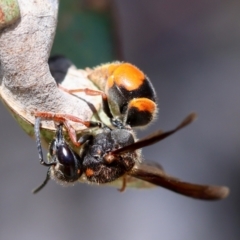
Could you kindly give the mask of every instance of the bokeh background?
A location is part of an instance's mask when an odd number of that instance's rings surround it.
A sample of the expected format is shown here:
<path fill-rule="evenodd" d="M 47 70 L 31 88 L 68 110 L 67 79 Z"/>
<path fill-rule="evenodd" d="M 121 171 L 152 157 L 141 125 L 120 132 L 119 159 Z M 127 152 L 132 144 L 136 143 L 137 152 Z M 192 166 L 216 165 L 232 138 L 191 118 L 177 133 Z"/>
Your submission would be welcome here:
<path fill-rule="evenodd" d="M 207 1 L 173 0 L 153 1 L 135 0 L 126 1 L 114 0 L 118 12 L 117 16 L 124 59 L 139 66 L 151 79 L 158 95 L 160 109 L 158 119 L 147 130 L 139 132 L 140 137 L 160 128 L 167 130 L 175 126 L 191 111 L 197 111 L 199 118 L 193 124 L 170 138 L 143 151 L 145 159 L 155 160 L 162 164 L 168 173 L 185 180 L 198 183 L 211 183 L 230 186 L 231 190 L 230 198 L 217 202 L 206 202 L 190 199 L 160 188 L 149 190 L 128 190 L 121 195 L 115 188 L 101 187 L 94 187 L 78 184 L 73 187 L 63 188 L 52 181 L 43 191 L 36 195 L 31 195 L 31 190 L 39 184 L 45 176 L 47 169 L 39 165 L 35 143 L 22 131 L 4 107 L 0 104 L 0 130 L 1 134 L 0 145 L 1 160 L 0 175 L 0 239 L 32 239 L 78 239 L 91 240 L 95 239 L 116 240 L 128 239 L 135 240 L 147 239 L 156 240 L 162 239 L 175 240 L 185 239 L 204 240 L 209 239 L 213 240 L 240 239 L 240 88 L 240 2 L 236 0 L 218 0 Z"/>

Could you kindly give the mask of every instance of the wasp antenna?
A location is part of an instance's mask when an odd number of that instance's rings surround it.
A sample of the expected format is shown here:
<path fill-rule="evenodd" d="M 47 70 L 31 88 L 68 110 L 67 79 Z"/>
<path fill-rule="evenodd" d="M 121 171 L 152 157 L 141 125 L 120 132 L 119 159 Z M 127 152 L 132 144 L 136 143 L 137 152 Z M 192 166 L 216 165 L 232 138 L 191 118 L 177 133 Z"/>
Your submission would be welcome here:
<path fill-rule="evenodd" d="M 48 169 L 46 177 L 42 184 L 33 190 L 32 191 L 33 194 L 35 194 L 39 192 L 42 188 L 46 186 L 46 185 L 50 179 L 50 169 Z"/>
<path fill-rule="evenodd" d="M 195 120 L 197 116 L 196 113 L 190 113 L 175 129 L 165 132 L 164 132 L 161 130 L 159 130 L 140 140 L 132 144 L 113 151 L 112 150 L 111 154 L 115 155 L 126 152 L 131 151 L 132 151 L 148 146 L 160 141 L 175 133 L 176 132 L 185 127 L 191 123 Z"/>

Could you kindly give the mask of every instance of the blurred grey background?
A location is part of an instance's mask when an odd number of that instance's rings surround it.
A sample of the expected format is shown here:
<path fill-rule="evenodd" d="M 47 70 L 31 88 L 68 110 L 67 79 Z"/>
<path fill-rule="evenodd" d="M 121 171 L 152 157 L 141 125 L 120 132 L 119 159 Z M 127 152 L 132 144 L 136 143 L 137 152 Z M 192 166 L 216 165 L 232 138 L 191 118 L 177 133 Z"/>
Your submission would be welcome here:
<path fill-rule="evenodd" d="M 135 240 L 155 240 L 164 239 L 171 240 L 192 239 L 196 240 L 209 239 L 213 240 L 240 239 L 240 88 L 240 2 L 236 0 L 200 1 L 177 0 L 153 1 L 133 0 L 127 1 L 115 0 L 119 15 L 121 35 L 125 59 L 139 66 L 151 79 L 157 91 L 160 109 L 158 119 L 147 130 L 139 132 L 140 137 L 160 128 L 167 130 L 175 126 L 191 111 L 197 111 L 199 118 L 193 124 L 170 138 L 143 151 L 145 159 L 155 160 L 162 164 L 168 173 L 187 181 L 202 183 L 222 184 L 231 187 L 230 197 L 220 202 L 206 202 L 190 199 L 160 188 L 152 190 L 128 190 L 121 195 L 115 188 L 101 187 L 93 187 L 79 184 L 68 188 L 63 188 L 52 181 L 43 191 L 36 195 L 31 195 L 31 190 L 43 181 L 47 169 L 39 165 L 35 142 L 22 131 L 1 103 L 0 108 L 0 127 L 1 137 L 0 144 L 1 162 L 0 175 L 1 179 L 0 190 L 0 239 L 6 240 L 11 239 L 37 240 L 48 239 L 78 239 L 91 240 L 95 239 L 116 240 L 128 239 Z"/>

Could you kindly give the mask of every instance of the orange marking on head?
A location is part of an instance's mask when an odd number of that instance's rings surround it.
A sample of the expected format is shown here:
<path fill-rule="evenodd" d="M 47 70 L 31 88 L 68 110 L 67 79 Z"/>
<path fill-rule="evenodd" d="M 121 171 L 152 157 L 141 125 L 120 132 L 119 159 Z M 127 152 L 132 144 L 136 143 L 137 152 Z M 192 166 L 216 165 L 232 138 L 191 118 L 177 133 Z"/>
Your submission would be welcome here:
<path fill-rule="evenodd" d="M 143 72 L 133 65 L 128 63 L 123 63 L 119 65 L 109 66 L 109 76 L 107 84 L 108 86 L 106 87 L 110 88 L 112 87 L 115 82 L 116 84 L 116 85 L 124 87 L 126 90 L 131 91 L 138 89 L 143 83 L 146 79 L 146 78 Z"/>
<path fill-rule="evenodd" d="M 138 109 L 138 111 L 145 111 L 149 112 L 153 114 L 156 112 L 157 107 L 155 103 L 151 100 L 147 98 L 137 98 L 130 101 L 129 106 L 129 108 L 134 107 Z"/>
<path fill-rule="evenodd" d="M 85 174 L 87 177 L 91 177 L 94 173 L 94 171 L 92 169 L 88 168 L 87 167 Z"/>

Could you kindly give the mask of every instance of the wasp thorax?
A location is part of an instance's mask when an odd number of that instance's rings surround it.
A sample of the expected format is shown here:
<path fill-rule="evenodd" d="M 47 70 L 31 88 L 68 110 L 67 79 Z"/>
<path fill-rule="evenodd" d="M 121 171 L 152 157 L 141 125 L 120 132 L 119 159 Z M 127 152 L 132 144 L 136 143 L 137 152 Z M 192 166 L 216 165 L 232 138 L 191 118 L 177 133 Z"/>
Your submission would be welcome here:
<path fill-rule="evenodd" d="M 134 166 L 137 154 L 134 151 L 130 153 L 116 154 L 112 154 L 113 151 L 122 147 L 132 144 L 134 141 L 133 131 L 126 129 L 114 129 L 104 128 L 101 132 L 95 135 L 88 143 L 84 152 L 82 156 L 84 159 L 83 164 L 86 176 L 89 181 L 99 183 L 105 183 L 113 181 L 118 178 L 122 176 Z"/>

